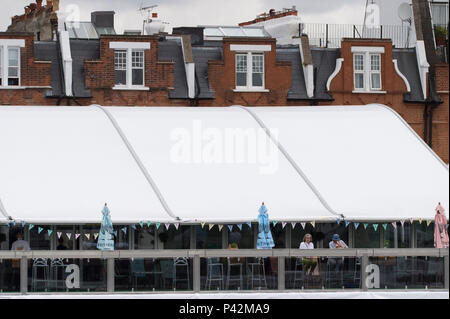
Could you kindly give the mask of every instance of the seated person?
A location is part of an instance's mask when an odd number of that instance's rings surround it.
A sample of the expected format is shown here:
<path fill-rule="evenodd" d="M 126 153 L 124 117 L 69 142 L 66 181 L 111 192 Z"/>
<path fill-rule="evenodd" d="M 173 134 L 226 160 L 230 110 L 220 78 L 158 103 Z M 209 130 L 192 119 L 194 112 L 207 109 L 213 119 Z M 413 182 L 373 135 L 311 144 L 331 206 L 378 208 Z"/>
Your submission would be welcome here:
<path fill-rule="evenodd" d="M 317 258 L 313 257 L 303 257 L 305 258 L 302 258 L 303 268 L 304 272 L 305 271 L 306 275 L 314 273 L 314 271 L 317 265 Z M 312 235 L 308 233 L 304 235 L 303 242 L 301 242 L 299 249 L 314 249 L 314 245 L 312 241 Z"/>
<path fill-rule="evenodd" d="M 329 246 L 330 249 L 343 249 L 348 248 L 348 247 L 343 240 L 341 240 L 339 235 L 338 234 L 334 234 L 332 238 L 332 241 L 330 241 Z M 342 268 L 343 262 L 343 258 L 337 257 L 339 258 L 328 258 L 328 264 L 330 267 L 330 269 L 335 268 L 335 271 L 339 271 L 340 268 Z"/>

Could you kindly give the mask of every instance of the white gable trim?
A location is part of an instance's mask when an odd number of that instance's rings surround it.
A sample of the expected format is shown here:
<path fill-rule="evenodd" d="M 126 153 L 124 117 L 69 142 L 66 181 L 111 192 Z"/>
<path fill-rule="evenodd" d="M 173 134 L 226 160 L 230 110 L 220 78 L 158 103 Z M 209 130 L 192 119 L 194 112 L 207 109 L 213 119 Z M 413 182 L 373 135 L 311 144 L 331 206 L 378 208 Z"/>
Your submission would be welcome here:
<path fill-rule="evenodd" d="M 230 45 L 230 50 L 233 51 L 253 52 L 258 52 L 271 51 L 272 48 L 271 45 L 237 45 L 234 44 Z"/>
<path fill-rule="evenodd" d="M 399 71 L 397 59 L 393 59 L 394 67 L 396 72 L 403 80 L 407 88 L 407 91 L 410 92 L 411 92 L 411 90 L 409 82 L 403 73 L 401 73 L 400 69 Z"/>
<path fill-rule="evenodd" d="M 345 60 L 342 58 L 338 58 L 336 61 L 336 66 L 334 71 L 330 76 L 327 81 L 326 88 L 327 86 L 327 91 L 331 90 L 330 89 L 331 82 L 336 76 L 340 71 L 342 66 L 342 62 Z"/>

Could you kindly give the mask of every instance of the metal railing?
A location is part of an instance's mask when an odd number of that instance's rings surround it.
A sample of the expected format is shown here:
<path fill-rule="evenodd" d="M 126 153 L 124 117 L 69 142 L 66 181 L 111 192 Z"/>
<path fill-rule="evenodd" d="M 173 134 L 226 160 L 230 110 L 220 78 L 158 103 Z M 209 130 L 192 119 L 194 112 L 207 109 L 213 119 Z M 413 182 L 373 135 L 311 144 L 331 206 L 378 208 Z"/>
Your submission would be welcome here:
<path fill-rule="evenodd" d="M 115 280 L 117 276 L 116 261 L 123 260 L 152 259 L 169 259 L 184 258 L 190 261 L 187 273 L 192 275 L 192 285 L 187 288 L 193 292 L 201 292 L 201 274 L 201 259 L 228 258 L 276 258 L 276 269 L 271 269 L 277 273 L 275 289 L 279 291 L 286 291 L 287 262 L 292 258 L 312 257 L 317 258 L 352 258 L 359 261 L 360 270 L 357 278 L 360 284 L 357 289 L 364 291 L 368 291 L 368 277 L 371 273 L 375 259 L 402 258 L 434 258 L 439 261 L 443 279 L 441 289 L 449 290 L 449 249 L 413 248 L 401 248 L 397 249 L 381 248 L 379 249 L 339 249 L 335 250 L 325 249 L 304 250 L 296 249 L 276 249 L 270 250 L 240 249 L 236 250 L 226 249 L 196 250 L 132 250 L 106 251 L 0 251 L 0 264 L 7 260 L 15 260 L 20 261 L 20 293 L 25 294 L 29 292 L 29 261 L 41 258 L 54 260 L 55 259 L 87 259 L 87 263 L 91 259 L 103 260 L 102 267 L 104 274 L 106 292 L 111 293 L 115 291 Z"/>
<path fill-rule="evenodd" d="M 311 45 L 312 46 L 331 48 L 340 48 L 342 38 L 351 38 L 355 39 L 359 38 L 382 39 L 391 39 L 395 48 L 405 48 L 409 47 L 409 38 L 411 31 L 409 26 L 395 25 L 381 25 L 377 27 L 370 27 L 361 25 L 339 24 L 330 24 L 304 23 L 300 25 L 300 34 L 307 34 Z"/>

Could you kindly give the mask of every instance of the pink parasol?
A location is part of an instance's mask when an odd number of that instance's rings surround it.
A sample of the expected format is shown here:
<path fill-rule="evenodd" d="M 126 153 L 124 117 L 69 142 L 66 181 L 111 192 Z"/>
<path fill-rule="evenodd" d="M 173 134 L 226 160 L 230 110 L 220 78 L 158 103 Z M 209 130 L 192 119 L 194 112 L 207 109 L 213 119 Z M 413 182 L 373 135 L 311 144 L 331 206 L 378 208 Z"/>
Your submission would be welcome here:
<path fill-rule="evenodd" d="M 439 202 L 438 205 L 435 210 L 436 210 L 435 221 L 435 225 L 434 244 L 435 248 L 448 248 L 449 246 L 449 239 L 447 230 L 446 225 L 447 227 L 447 221 L 446 217 L 444 213 L 444 209 Z"/>

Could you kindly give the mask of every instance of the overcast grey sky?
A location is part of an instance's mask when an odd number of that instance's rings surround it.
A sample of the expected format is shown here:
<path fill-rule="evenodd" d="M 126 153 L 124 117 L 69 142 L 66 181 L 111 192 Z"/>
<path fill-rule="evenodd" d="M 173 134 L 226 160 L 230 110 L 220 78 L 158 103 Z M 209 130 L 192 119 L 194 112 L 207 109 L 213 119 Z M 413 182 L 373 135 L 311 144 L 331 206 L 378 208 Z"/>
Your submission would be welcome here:
<path fill-rule="evenodd" d="M 178 26 L 215 25 L 236 25 L 240 22 L 251 20 L 261 13 L 266 12 L 271 8 L 278 10 L 295 5 L 303 22 L 353 24 L 363 24 L 365 0 L 319 0 L 315 1 L 307 0 L 175 0 L 144 0 L 144 3 L 150 5 L 157 4 L 158 6 L 155 11 L 163 21 L 168 22 L 166 31 Z M 142 25 L 142 15 L 137 11 L 142 0 L 60 0 L 60 8 L 64 10 L 71 5 L 77 5 L 80 9 L 81 21 L 90 21 L 90 12 L 98 10 L 114 10 L 116 14 L 115 26 L 117 31 L 121 32 L 125 29 L 140 29 Z M 1 0 L 6 2 L 0 12 L 0 30 L 5 31 L 10 22 L 10 18 L 15 15 L 21 15 L 24 11 L 24 6 L 36 0 L 19 0 L 9 1 Z"/>

